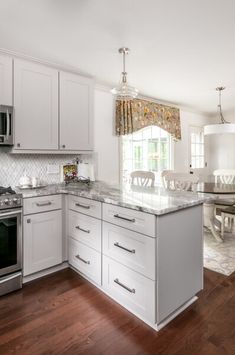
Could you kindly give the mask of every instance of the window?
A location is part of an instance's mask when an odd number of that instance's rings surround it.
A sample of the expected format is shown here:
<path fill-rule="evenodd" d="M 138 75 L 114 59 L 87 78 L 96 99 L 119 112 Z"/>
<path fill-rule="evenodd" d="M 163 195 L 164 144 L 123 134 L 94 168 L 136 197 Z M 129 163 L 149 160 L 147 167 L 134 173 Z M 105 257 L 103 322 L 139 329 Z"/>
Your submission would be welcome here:
<path fill-rule="evenodd" d="M 190 166 L 192 169 L 203 168 L 205 167 L 204 142 L 204 136 L 202 127 L 190 127 L 190 158 L 191 156 L 190 162 L 191 160 Z"/>
<path fill-rule="evenodd" d="M 171 139 L 170 135 L 162 129 L 155 126 L 149 126 L 138 131 L 130 135 L 122 136 L 122 151 L 121 155 L 122 163 L 122 169 L 121 173 L 123 182 L 129 182 L 130 174 L 133 171 L 138 170 L 142 170 L 151 171 L 155 173 L 155 178 L 156 184 L 160 184 L 160 175 L 161 171 L 166 169 L 170 169 L 171 147 Z"/>

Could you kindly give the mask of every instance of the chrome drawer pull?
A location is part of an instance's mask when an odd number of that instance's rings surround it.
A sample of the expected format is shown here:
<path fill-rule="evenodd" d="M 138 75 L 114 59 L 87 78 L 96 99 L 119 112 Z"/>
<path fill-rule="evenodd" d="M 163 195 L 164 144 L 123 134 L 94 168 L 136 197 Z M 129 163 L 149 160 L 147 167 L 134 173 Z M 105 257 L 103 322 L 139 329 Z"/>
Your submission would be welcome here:
<path fill-rule="evenodd" d="M 75 203 L 75 204 L 77 207 L 81 207 L 86 209 L 90 209 L 90 206 L 88 205 L 84 205 L 79 203 Z"/>
<path fill-rule="evenodd" d="M 41 207 L 48 206 L 52 204 L 52 202 L 48 201 L 49 202 L 37 203 L 36 202 L 36 206 Z"/>
<path fill-rule="evenodd" d="M 87 261 L 79 256 L 80 255 L 76 255 L 75 257 L 86 264 L 90 264 L 90 261 Z"/>
<path fill-rule="evenodd" d="M 122 219 L 126 221 L 133 222 L 134 223 L 135 222 L 135 218 L 131 219 L 124 217 L 120 216 L 117 214 L 115 214 L 114 217 L 117 218 Z"/>
<path fill-rule="evenodd" d="M 88 230 L 84 229 L 79 226 L 76 226 L 75 228 L 82 231 L 86 233 L 90 233 L 90 230 Z"/>
<path fill-rule="evenodd" d="M 121 245 L 117 242 L 115 242 L 114 245 L 115 246 L 124 250 L 130 253 L 135 253 L 135 249 L 129 249 Z"/>
<path fill-rule="evenodd" d="M 118 285 L 122 287 L 131 293 L 135 293 L 135 289 L 132 289 L 120 282 L 118 278 L 114 279 L 114 282 L 118 284 Z"/>

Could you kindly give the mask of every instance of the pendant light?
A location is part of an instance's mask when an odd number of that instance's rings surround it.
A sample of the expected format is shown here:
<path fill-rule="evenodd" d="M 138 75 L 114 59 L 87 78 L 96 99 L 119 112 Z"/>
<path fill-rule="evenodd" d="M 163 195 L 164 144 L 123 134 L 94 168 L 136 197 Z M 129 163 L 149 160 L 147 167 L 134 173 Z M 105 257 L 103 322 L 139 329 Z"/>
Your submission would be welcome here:
<path fill-rule="evenodd" d="M 138 90 L 135 88 L 128 85 L 127 82 L 126 62 L 126 56 L 129 52 L 131 50 L 127 49 L 129 48 L 123 47 L 119 49 L 119 53 L 122 54 L 123 58 L 123 70 L 121 74 L 121 81 L 119 85 L 111 90 L 111 93 L 115 95 L 118 100 L 131 100 L 137 97 L 138 93 Z"/>
<path fill-rule="evenodd" d="M 212 124 L 204 126 L 204 135 L 220 134 L 231 133 L 235 133 L 235 124 L 228 122 L 225 120 L 222 112 L 221 101 L 221 94 L 225 87 L 217 87 L 216 90 L 217 91 L 219 92 L 219 102 L 218 106 L 219 110 L 220 123 L 216 124 Z"/>

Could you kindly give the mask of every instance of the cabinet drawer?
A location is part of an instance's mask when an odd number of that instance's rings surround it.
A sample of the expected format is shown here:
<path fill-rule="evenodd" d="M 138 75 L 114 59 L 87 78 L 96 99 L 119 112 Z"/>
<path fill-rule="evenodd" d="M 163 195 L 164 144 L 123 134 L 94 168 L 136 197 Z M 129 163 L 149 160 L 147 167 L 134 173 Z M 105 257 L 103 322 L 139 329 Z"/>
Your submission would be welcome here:
<path fill-rule="evenodd" d="M 123 227 L 132 230 L 136 231 L 143 234 L 155 237 L 155 223 L 156 219 L 154 215 L 134 210 L 113 205 L 109 204 L 103 203 L 103 220 Z"/>
<path fill-rule="evenodd" d="M 88 216 L 82 214 L 71 210 L 69 210 L 69 236 L 84 244 L 97 250 L 97 251 L 101 251 L 101 220 Z"/>
<path fill-rule="evenodd" d="M 123 228 L 103 221 L 103 253 L 137 272 L 138 272 L 154 280 L 155 280 L 156 271 L 155 262 L 155 246 L 156 238 L 152 238 Z"/>
<path fill-rule="evenodd" d="M 100 202 L 89 199 L 84 198 L 70 195 L 69 198 L 69 209 L 94 217 L 101 219 L 101 204 Z"/>
<path fill-rule="evenodd" d="M 36 213 L 43 212 L 60 209 L 62 208 L 62 202 L 61 195 L 51 195 L 47 196 L 44 196 L 31 198 L 27 198 L 23 200 L 23 206 L 24 215 L 32 214 Z"/>
<path fill-rule="evenodd" d="M 76 269 L 92 280 L 99 285 L 101 285 L 101 254 L 93 249 L 88 247 L 81 243 L 69 237 L 69 263 Z"/>
<path fill-rule="evenodd" d="M 129 310 L 139 316 L 144 318 L 150 322 L 155 323 L 156 316 L 155 315 L 155 306 L 154 308 L 156 291 L 155 290 L 155 282 L 135 272 L 105 256 L 103 256 L 103 287 L 106 292 L 113 298 Z"/>

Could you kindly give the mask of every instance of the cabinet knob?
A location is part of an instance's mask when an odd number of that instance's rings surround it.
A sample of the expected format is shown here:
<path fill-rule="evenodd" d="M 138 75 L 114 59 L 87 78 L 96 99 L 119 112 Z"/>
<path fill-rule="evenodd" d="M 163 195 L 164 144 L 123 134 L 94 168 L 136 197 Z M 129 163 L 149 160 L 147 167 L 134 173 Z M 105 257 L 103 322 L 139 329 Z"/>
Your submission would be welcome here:
<path fill-rule="evenodd" d="M 27 223 L 31 223 L 31 219 L 27 219 Z"/>
<path fill-rule="evenodd" d="M 65 148 L 67 146 L 63 145 L 62 144 L 62 148 Z"/>
<path fill-rule="evenodd" d="M 20 147 L 20 143 L 17 143 L 17 147 Z"/>

